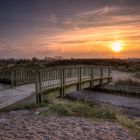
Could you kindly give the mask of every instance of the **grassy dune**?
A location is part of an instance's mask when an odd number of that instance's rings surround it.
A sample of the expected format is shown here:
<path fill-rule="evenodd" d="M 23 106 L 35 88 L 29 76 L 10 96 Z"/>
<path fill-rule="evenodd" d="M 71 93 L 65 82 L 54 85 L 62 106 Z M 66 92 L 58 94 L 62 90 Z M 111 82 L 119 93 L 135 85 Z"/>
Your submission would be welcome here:
<path fill-rule="evenodd" d="M 118 123 L 125 127 L 129 129 L 132 134 L 138 139 L 136 140 L 140 140 L 140 120 L 131 119 L 123 115 L 119 112 L 115 110 L 111 110 L 113 109 L 110 107 L 103 106 L 97 105 L 91 105 L 86 102 L 73 101 L 67 100 L 54 100 L 46 104 L 42 104 L 43 108 L 43 111 L 41 111 L 41 115 L 46 116 L 62 116 L 77 117 L 81 117 L 93 119 L 99 121 L 110 121 Z"/>

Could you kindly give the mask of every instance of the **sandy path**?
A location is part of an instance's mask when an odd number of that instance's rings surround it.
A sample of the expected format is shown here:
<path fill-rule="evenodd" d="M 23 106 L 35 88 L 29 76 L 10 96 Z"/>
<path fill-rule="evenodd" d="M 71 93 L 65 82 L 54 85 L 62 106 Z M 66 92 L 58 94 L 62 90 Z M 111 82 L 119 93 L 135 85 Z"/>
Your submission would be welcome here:
<path fill-rule="evenodd" d="M 31 113 L 27 111 L 13 111 L 10 113 L 0 113 L 0 139 L 3 140 L 136 140 L 131 135 L 128 130 L 127 130 L 121 126 L 115 123 L 109 122 L 97 122 L 89 120 L 84 118 L 68 117 L 46 117 L 34 115 Z"/>

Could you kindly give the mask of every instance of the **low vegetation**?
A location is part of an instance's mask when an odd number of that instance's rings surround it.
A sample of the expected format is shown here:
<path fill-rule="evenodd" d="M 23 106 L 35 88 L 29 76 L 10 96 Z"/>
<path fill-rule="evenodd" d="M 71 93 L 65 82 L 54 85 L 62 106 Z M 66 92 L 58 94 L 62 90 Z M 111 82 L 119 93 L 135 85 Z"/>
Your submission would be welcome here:
<path fill-rule="evenodd" d="M 136 81 L 131 80 L 133 79 L 127 79 L 123 80 L 121 79 L 117 81 L 116 80 L 115 85 L 119 85 L 130 86 L 135 86 L 140 87 L 140 82 Z"/>
<path fill-rule="evenodd" d="M 86 100 L 85 102 L 72 100 L 62 99 L 52 99 L 48 101 L 39 105 L 33 105 L 25 106 L 22 108 L 19 109 L 39 110 L 39 112 L 37 111 L 36 113 L 47 117 L 52 116 L 59 116 L 76 117 L 80 117 L 89 118 L 98 121 L 109 121 L 116 122 L 120 124 L 129 129 L 136 138 L 138 140 L 140 140 L 140 120 L 134 120 L 133 118 L 131 119 L 123 115 L 120 111 L 116 110 L 110 106 L 109 105 L 93 104 L 89 104 Z M 7 111 L 9 111 L 8 109 Z"/>
<path fill-rule="evenodd" d="M 119 116 L 118 114 L 117 118 L 117 122 L 129 129 L 136 138 L 138 140 L 140 140 L 140 120 L 136 120 L 127 118 L 123 116 Z"/>
<path fill-rule="evenodd" d="M 104 120 L 116 122 L 120 124 L 129 129 L 132 133 L 137 139 L 138 140 L 140 140 L 140 121 L 132 119 L 130 119 L 127 117 L 123 115 L 119 112 L 115 110 L 112 110 L 112 108 L 108 106 L 94 105 L 89 104 L 86 102 L 75 101 L 65 100 L 55 100 L 48 103 L 48 102 L 41 105 L 43 107 L 43 111 L 41 111 L 41 115 L 46 116 L 62 116 L 77 117 L 81 117 L 88 118 L 100 121 L 101 119 L 102 121 Z"/>
<path fill-rule="evenodd" d="M 67 100 L 63 101 L 56 101 L 52 103 L 48 104 L 44 112 L 42 112 L 42 114 L 48 116 L 52 115 L 59 116 L 65 116 L 82 117 L 88 118 L 105 119 L 114 120 L 116 119 L 115 114 L 115 113 L 107 109 L 100 107 L 90 105 L 90 104 L 77 101 L 70 101 Z"/>

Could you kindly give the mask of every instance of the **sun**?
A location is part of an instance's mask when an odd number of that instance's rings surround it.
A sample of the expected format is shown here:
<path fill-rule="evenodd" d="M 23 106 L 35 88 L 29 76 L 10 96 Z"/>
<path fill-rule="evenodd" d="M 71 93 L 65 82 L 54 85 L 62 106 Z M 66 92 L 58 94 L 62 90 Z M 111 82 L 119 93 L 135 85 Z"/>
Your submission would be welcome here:
<path fill-rule="evenodd" d="M 122 44 L 123 46 L 122 42 L 118 41 L 114 42 L 113 42 L 111 46 L 111 48 L 114 52 L 118 52 L 122 51 Z"/>

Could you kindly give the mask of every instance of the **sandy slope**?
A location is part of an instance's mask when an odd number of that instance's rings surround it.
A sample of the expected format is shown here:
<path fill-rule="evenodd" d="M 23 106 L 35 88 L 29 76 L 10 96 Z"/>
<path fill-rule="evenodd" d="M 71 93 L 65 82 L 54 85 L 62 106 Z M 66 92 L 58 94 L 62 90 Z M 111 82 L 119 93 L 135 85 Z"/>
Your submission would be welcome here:
<path fill-rule="evenodd" d="M 109 122 L 97 122 L 87 119 L 83 118 L 69 117 L 46 117 L 35 115 L 34 113 L 30 113 L 30 112 L 25 110 L 23 111 L 13 111 L 9 113 L 0 113 L 0 139 L 3 140 L 135 140 L 135 138 L 131 136 L 131 135 L 128 130 L 119 125 L 115 123 Z"/>

